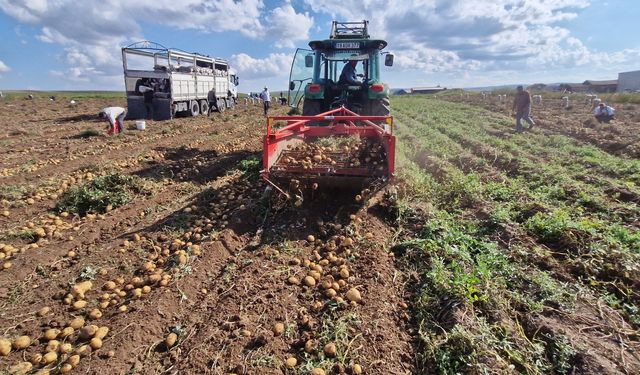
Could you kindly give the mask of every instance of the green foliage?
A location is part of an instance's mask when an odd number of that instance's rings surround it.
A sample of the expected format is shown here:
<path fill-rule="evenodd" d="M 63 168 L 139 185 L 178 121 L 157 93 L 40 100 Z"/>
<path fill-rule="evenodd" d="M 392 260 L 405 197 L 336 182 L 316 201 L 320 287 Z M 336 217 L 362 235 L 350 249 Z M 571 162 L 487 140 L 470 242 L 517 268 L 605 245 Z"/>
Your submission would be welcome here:
<path fill-rule="evenodd" d="M 90 128 L 84 130 L 78 134 L 78 138 L 87 138 L 99 136 L 101 135 L 101 132 L 96 129 Z"/>
<path fill-rule="evenodd" d="M 104 213 L 110 204 L 112 208 L 116 208 L 130 202 L 136 194 L 144 193 L 146 190 L 141 179 L 137 177 L 119 174 L 111 174 L 99 177 L 81 186 L 73 188 L 62 194 L 54 209 L 58 212 L 65 212 L 76 213 L 83 216 L 89 213 Z"/>
<path fill-rule="evenodd" d="M 262 159 L 258 156 L 252 156 L 242 160 L 238 164 L 238 168 L 243 174 L 244 178 L 255 181 L 259 178 L 259 173 L 262 168 Z"/>

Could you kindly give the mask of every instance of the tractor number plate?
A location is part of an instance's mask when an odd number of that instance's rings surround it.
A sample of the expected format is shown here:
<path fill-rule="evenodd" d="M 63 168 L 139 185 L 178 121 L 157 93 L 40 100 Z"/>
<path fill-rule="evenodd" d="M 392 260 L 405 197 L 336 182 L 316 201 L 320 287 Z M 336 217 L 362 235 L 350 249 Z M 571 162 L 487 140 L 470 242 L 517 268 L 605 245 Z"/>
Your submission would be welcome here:
<path fill-rule="evenodd" d="M 358 42 L 336 42 L 335 44 L 335 48 L 338 49 L 359 49 L 360 47 L 360 43 Z"/>

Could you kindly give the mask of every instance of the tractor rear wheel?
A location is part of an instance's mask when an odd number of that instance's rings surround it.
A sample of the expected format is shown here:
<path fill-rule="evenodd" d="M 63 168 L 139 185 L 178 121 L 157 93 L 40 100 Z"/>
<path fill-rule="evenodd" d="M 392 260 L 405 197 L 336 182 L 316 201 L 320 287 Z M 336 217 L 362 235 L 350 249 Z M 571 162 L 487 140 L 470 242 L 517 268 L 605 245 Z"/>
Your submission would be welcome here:
<path fill-rule="evenodd" d="M 389 98 L 382 98 L 380 99 L 376 99 L 368 100 L 364 108 L 364 115 L 377 116 L 390 116 L 390 102 Z"/>
<path fill-rule="evenodd" d="M 302 116 L 314 116 L 320 113 L 321 113 L 321 105 L 320 101 L 316 100 L 308 99 L 305 98 L 303 104 Z"/>

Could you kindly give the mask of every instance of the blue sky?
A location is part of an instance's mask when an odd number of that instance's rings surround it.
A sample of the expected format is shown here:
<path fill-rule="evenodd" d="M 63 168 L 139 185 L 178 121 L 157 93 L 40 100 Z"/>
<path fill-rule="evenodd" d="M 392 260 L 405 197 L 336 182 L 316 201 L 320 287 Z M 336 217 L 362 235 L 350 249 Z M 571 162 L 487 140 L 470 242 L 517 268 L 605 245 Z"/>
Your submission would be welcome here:
<path fill-rule="evenodd" d="M 396 66 L 385 69 L 384 75 L 393 88 L 441 84 L 452 88 L 521 83 L 582 81 L 586 79 L 615 79 L 619 71 L 640 70 L 640 40 L 637 36 L 640 17 L 640 1 L 634 0 L 422 0 L 414 1 L 392 0 L 268 0 L 108 0 L 94 1 L 0 0 L 0 89 L 71 90 L 75 89 L 118 90 L 123 88 L 120 48 L 132 42 L 147 39 L 172 47 L 227 58 L 239 72 L 242 92 L 256 91 L 265 85 L 277 90 L 286 88 L 290 63 L 296 47 L 305 47 L 308 40 L 328 37 L 331 19 L 348 20 L 370 19 L 371 35 L 389 40 L 389 50 L 396 54 Z"/>

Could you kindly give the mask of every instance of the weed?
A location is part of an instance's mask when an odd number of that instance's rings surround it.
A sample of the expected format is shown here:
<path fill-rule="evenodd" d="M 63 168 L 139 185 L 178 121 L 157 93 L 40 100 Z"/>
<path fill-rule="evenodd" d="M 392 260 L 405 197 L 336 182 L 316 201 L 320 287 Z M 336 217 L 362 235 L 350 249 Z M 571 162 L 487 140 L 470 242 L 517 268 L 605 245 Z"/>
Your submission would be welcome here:
<path fill-rule="evenodd" d="M 56 212 L 65 212 L 76 213 L 83 216 L 89 213 L 103 213 L 107 211 L 107 207 L 116 208 L 130 202 L 136 194 L 147 192 L 141 179 L 137 177 L 118 174 L 110 174 L 108 175 L 99 177 L 90 182 L 78 187 L 71 188 L 61 196 L 55 208 Z"/>
<path fill-rule="evenodd" d="M 257 181 L 259 177 L 259 173 L 261 169 L 262 165 L 262 161 L 260 157 L 256 156 L 252 156 L 242 160 L 238 164 L 238 170 L 242 172 L 244 178 L 253 181 Z"/>
<path fill-rule="evenodd" d="M 77 135 L 77 138 L 88 138 L 100 136 L 102 133 L 96 129 L 90 128 L 88 128 L 84 130 Z"/>

